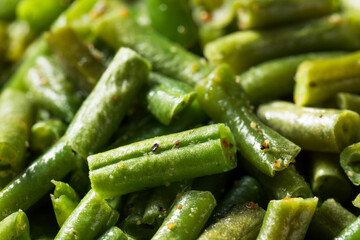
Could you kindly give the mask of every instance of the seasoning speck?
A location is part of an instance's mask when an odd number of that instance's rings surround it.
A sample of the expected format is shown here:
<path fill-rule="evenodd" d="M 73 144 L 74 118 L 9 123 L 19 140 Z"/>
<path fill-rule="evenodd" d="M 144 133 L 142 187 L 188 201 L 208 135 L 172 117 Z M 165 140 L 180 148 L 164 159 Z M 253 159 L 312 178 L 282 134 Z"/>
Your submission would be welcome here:
<path fill-rule="evenodd" d="M 153 153 L 158 149 L 159 145 L 160 144 L 156 143 L 151 147 L 151 152 L 153 152 Z"/>
<path fill-rule="evenodd" d="M 179 204 L 175 207 L 178 209 L 182 209 L 182 205 L 180 204 Z"/>
<path fill-rule="evenodd" d="M 175 140 L 174 146 L 175 148 L 179 148 L 180 141 L 178 139 L 176 142 Z"/>
<path fill-rule="evenodd" d="M 175 228 L 175 223 L 168 223 L 167 226 L 169 230 L 174 230 Z"/>

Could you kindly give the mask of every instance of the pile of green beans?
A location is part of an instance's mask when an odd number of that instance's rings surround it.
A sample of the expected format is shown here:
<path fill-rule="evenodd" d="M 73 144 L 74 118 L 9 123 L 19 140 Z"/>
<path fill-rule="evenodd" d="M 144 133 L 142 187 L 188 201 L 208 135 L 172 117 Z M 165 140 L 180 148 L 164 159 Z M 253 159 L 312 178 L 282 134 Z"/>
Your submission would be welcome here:
<path fill-rule="evenodd" d="M 141 239 L 176 239 L 183 240 L 242 239 L 247 240 L 360 239 L 360 229 L 360 122 L 360 4 L 357 0 L 68 0 L 0 0 L 0 239 L 112 240 Z"/>

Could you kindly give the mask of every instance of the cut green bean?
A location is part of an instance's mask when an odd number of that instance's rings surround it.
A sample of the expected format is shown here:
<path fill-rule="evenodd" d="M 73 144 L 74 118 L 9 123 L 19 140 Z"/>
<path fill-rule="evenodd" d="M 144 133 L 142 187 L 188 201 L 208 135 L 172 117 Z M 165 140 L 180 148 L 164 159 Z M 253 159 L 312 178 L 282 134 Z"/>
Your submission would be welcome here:
<path fill-rule="evenodd" d="M 104 147 L 111 136 L 114 130 L 120 123 L 130 105 L 131 101 L 135 96 L 140 87 L 148 79 L 149 66 L 147 62 L 132 50 L 125 48 L 121 48 L 116 55 L 110 65 L 104 73 L 93 91 L 84 102 L 71 123 L 65 135 L 69 140 L 73 149 L 82 157 L 85 159 L 90 155 L 97 152 Z"/>
<path fill-rule="evenodd" d="M 26 214 L 21 210 L 18 211 L 13 213 L 4 219 L 0 222 L 0 235 L 2 239 L 7 240 L 13 239 L 20 240 L 30 240 L 30 233 L 29 222 Z"/>
<path fill-rule="evenodd" d="M 297 70 L 295 78 L 296 81 L 294 93 L 294 100 L 296 104 L 301 106 L 306 105 L 312 105 L 321 103 L 327 100 L 335 94 L 339 92 L 360 92 L 360 70 L 359 66 L 360 56 L 360 52 L 355 52 L 350 54 L 333 58 L 308 61 L 301 63 Z"/>
<path fill-rule="evenodd" d="M 132 239 L 132 238 L 128 236 L 119 228 L 115 226 L 113 226 L 101 236 L 98 240 L 125 240 Z"/>
<path fill-rule="evenodd" d="M 355 94 L 341 92 L 336 95 L 336 97 L 337 107 L 341 109 L 345 109 L 357 112 L 359 115 L 360 113 L 360 96 Z"/>
<path fill-rule="evenodd" d="M 355 207 L 360 208 L 360 194 L 358 194 L 356 198 L 352 201 L 352 203 Z"/>
<path fill-rule="evenodd" d="M 343 169 L 350 180 L 353 184 L 357 186 L 360 185 L 360 142 L 351 145 L 347 147 L 341 152 L 340 157 L 340 164 Z"/>
<path fill-rule="evenodd" d="M 178 115 L 186 107 L 195 99 L 196 93 L 194 89 L 190 86 L 186 84 L 166 77 L 156 73 L 151 73 L 149 77 L 149 81 L 150 85 L 152 85 L 146 95 L 147 100 L 149 109 L 158 120 L 165 125 L 169 125 L 172 119 Z"/>
<path fill-rule="evenodd" d="M 356 216 L 343 207 L 337 202 L 333 199 L 327 199 L 315 212 L 313 218 L 309 227 L 308 235 L 310 235 L 312 239 L 320 239 L 329 240 L 333 239 L 348 225 L 356 219 Z"/>
<path fill-rule="evenodd" d="M 230 209 L 226 215 L 222 217 L 215 223 L 206 228 L 197 240 L 227 239 L 240 239 L 255 240 L 260 230 L 265 213 L 263 209 L 256 204 L 252 202 L 248 202 L 246 203 L 239 203 Z"/>
<path fill-rule="evenodd" d="M 197 85 L 196 90 L 198 95 L 198 99 L 203 109 L 211 118 L 217 122 L 223 122 L 227 124 L 233 132 L 237 145 L 237 147 L 241 154 L 257 168 L 264 173 L 270 176 L 274 176 L 276 171 L 284 170 L 290 163 L 295 161 L 295 158 L 300 151 L 299 147 L 270 128 L 261 122 L 252 111 L 252 107 L 249 105 L 246 97 L 240 86 L 235 83 L 235 75 L 227 65 L 222 65 L 217 68 L 209 77 Z"/>
<path fill-rule="evenodd" d="M 176 200 L 171 211 L 161 226 L 152 239 L 179 239 L 189 240 L 196 239 L 210 215 L 212 211 L 216 204 L 215 199 L 210 192 L 200 191 L 190 191 L 186 192 Z"/>
<path fill-rule="evenodd" d="M 142 141 L 88 157 L 88 162 L 90 170 L 89 175 L 93 189 L 103 197 L 108 198 L 157 186 L 165 185 L 174 182 L 186 179 L 228 171 L 236 167 L 235 144 L 233 137 L 229 129 L 223 124 L 215 124 L 174 134 L 162 136 Z"/>
<path fill-rule="evenodd" d="M 228 63 L 236 73 L 240 73 L 246 70 L 250 67 L 265 61 L 284 56 L 315 51 L 336 50 L 354 50 L 360 48 L 360 41 L 358 38 L 360 21 L 347 15 L 334 14 L 320 19 L 311 20 L 306 22 L 267 30 L 251 30 L 236 32 L 220 38 L 207 44 L 204 51 L 205 56 L 209 59 L 212 64 L 217 65 L 224 63 Z"/>
<path fill-rule="evenodd" d="M 55 240 L 70 239 L 95 239 L 97 235 L 101 235 L 103 233 L 111 227 L 116 223 L 119 217 L 119 213 L 115 210 L 110 207 L 108 203 L 92 190 L 90 190 L 87 194 L 81 201 L 64 223 L 55 238 Z"/>
<path fill-rule="evenodd" d="M 354 221 L 341 231 L 342 232 L 333 239 L 337 240 L 356 240 L 360 238 L 360 217 L 357 217 Z"/>
<path fill-rule="evenodd" d="M 266 240 L 299 239 L 299 240 L 304 239 L 305 235 L 314 213 L 317 205 L 318 199 L 316 198 L 309 198 L 305 199 L 299 198 L 288 198 L 281 200 L 273 200 L 269 203 L 264 219 L 260 232 L 257 238 L 257 240 L 267 239 Z"/>
<path fill-rule="evenodd" d="M 302 149 L 314 151 L 338 153 L 344 149 L 347 146 L 358 140 L 358 134 L 360 130 L 360 122 L 359 115 L 354 112 L 346 110 L 309 108 L 300 107 L 292 103 L 280 101 L 275 101 L 271 103 L 262 105 L 258 108 L 257 115 L 264 123 L 272 128 L 295 143 L 299 145 Z"/>

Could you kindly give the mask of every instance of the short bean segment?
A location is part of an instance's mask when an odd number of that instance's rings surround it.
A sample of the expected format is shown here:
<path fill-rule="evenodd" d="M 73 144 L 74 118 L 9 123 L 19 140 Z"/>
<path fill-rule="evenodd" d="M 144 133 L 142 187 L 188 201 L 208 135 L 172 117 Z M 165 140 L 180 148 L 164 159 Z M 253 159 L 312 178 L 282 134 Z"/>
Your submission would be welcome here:
<path fill-rule="evenodd" d="M 13 213 L 4 219 L 0 222 L 0 235 L 2 239 L 11 239 L 26 240 L 30 240 L 30 230 L 29 223 L 26 213 L 21 210 L 18 211 Z"/>
<path fill-rule="evenodd" d="M 294 100 L 296 104 L 301 106 L 318 104 L 327 100 L 335 94 L 342 91 L 360 93 L 360 70 L 359 66 L 360 56 L 360 52 L 355 52 L 347 55 L 326 59 L 320 59 L 301 63 L 297 70 L 295 78 L 296 81 L 294 93 Z"/>
<path fill-rule="evenodd" d="M 268 240 L 297 239 L 304 239 L 305 235 L 314 213 L 317 205 L 318 199 L 316 198 L 309 198 L 305 199 L 299 198 L 286 198 L 282 200 L 271 200 L 268 205 L 267 209 L 261 229 L 257 239 L 260 240 L 264 239 Z"/>
<path fill-rule="evenodd" d="M 233 132 L 237 147 L 241 154 L 253 164 L 257 168 L 264 173 L 270 176 L 274 176 L 276 171 L 284 170 L 290 163 L 295 161 L 295 158 L 300 151 L 299 147 L 264 124 L 259 120 L 253 112 L 244 93 L 241 88 L 235 81 L 235 75 L 227 65 L 221 65 L 204 80 L 197 85 L 196 90 L 198 95 L 198 99 L 203 109 L 211 118 L 217 122 L 223 122 L 227 124 Z"/>
<path fill-rule="evenodd" d="M 340 157 L 340 164 L 346 174 L 353 184 L 357 186 L 360 185 L 360 143 L 356 143 L 347 147 L 341 152 Z"/>
<path fill-rule="evenodd" d="M 305 150 L 339 153 L 341 151 L 347 146 L 357 141 L 360 128 L 360 124 L 359 115 L 354 112 L 346 110 L 328 109 L 310 108 L 300 107 L 288 102 L 279 101 L 275 101 L 270 103 L 262 105 L 258 108 L 257 115 L 263 122 L 284 136 L 291 140 Z"/>
<path fill-rule="evenodd" d="M 216 204 L 216 200 L 210 192 L 204 191 L 188 191 L 181 195 L 175 202 L 169 214 L 166 218 L 161 226 L 152 239 L 170 239 L 189 240 L 196 239 L 201 231 L 206 222 L 210 215 Z"/>
<path fill-rule="evenodd" d="M 90 170 L 90 177 L 92 188 L 102 196 L 106 198 L 140 190 L 186 179 L 228 171 L 236 167 L 236 159 L 234 155 L 236 151 L 235 144 L 231 131 L 223 124 L 215 124 L 178 133 L 152 138 L 88 157 L 88 162 Z"/>
<path fill-rule="evenodd" d="M 336 94 L 336 99 L 337 107 L 341 109 L 345 109 L 357 112 L 359 115 L 360 113 L 360 96 L 356 94 L 347 93 L 343 92 L 339 92 L 341 93 Z"/>
<path fill-rule="evenodd" d="M 198 239 L 200 240 L 223 239 L 255 239 L 258 234 L 260 230 L 265 213 L 265 211 L 255 203 L 251 202 L 244 203 L 239 203 L 234 206 L 228 211 L 226 215 L 221 218 L 216 222 L 205 229 Z"/>
<path fill-rule="evenodd" d="M 119 213 L 115 210 L 110 207 L 108 203 L 92 190 L 91 189 L 81 201 L 64 223 L 55 238 L 55 240 L 68 239 L 95 239 L 97 235 L 104 233 L 108 229 L 114 225 L 117 221 L 119 217 Z"/>

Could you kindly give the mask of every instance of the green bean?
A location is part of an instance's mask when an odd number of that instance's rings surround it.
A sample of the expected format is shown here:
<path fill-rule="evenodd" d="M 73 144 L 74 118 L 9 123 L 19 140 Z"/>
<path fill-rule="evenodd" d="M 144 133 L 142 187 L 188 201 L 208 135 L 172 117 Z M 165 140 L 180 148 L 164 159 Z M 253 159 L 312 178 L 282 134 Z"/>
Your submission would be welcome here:
<path fill-rule="evenodd" d="M 341 109 L 345 109 L 357 112 L 359 115 L 360 113 L 360 96 L 355 94 L 340 92 L 341 93 L 337 93 L 336 96 L 337 107 Z"/>
<path fill-rule="evenodd" d="M 133 51 L 125 48 L 121 48 L 116 55 L 110 65 L 101 77 L 95 88 L 84 102 L 71 123 L 65 135 L 69 140 L 73 149 L 84 159 L 89 155 L 98 151 L 105 146 L 112 133 L 121 121 L 130 105 L 131 101 L 141 86 L 148 78 L 149 65 L 146 61 Z"/>
<path fill-rule="evenodd" d="M 274 0 L 273 1 L 255 0 L 251 0 L 249 1 L 239 1 L 238 18 L 239 16 L 239 25 L 241 29 L 263 28 L 281 25 L 309 19 L 324 16 L 339 10 L 339 2 L 332 0 L 322 0 L 318 1 L 306 0 L 294 0 L 282 2 Z"/>
<path fill-rule="evenodd" d="M 347 147 L 341 152 L 340 157 L 340 164 L 343 169 L 350 180 L 353 184 L 357 186 L 360 185 L 360 167 L 359 163 L 360 157 L 360 142 L 351 145 Z"/>
<path fill-rule="evenodd" d="M 25 158 L 27 149 L 29 142 L 30 131 L 35 115 L 35 107 L 31 99 L 27 98 L 25 94 L 21 92 L 9 89 L 1 93 L 0 100 L 0 166 L 4 167 L 10 165 L 13 171 L 17 173 L 21 171 L 25 167 L 26 163 Z"/>
<path fill-rule="evenodd" d="M 250 30 L 237 32 L 227 35 L 207 44 L 204 51 L 205 56 L 209 59 L 212 64 L 217 65 L 224 63 L 228 63 L 236 73 L 240 73 L 255 65 L 268 60 L 284 56 L 315 51 L 336 50 L 354 50 L 360 48 L 360 42 L 358 38 L 358 28 L 360 21 L 347 15 L 334 14 L 320 19 L 311 20 L 306 22 L 267 30 Z"/>
<path fill-rule="evenodd" d="M 302 149 L 314 151 L 338 153 L 341 151 L 347 146 L 358 140 L 358 135 L 360 128 L 360 124 L 359 115 L 354 112 L 346 110 L 309 108 L 301 107 L 291 103 L 280 101 L 274 101 L 274 102 L 262 105 L 258 109 L 257 114 L 260 119 L 266 124 L 301 147 Z"/>
<path fill-rule="evenodd" d="M 66 239 L 94 239 L 98 234 L 102 234 L 116 223 L 119 217 L 119 213 L 108 205 L 109 204 L 91 189 L 87 194 L 81 201 L 64 223 L 55 238 L 55 240 Z"/>
<path fill-rule="evenodd" d="M 61 137 L 65 132 L 67 127 L 64 123 L 59 120 L 53 119 L 48 119 L 50 120 L 39 121 L 35 124 L 32 126 L 30 134 L 30 149 L 34 151 L 39 151 L 41 152 L 52 146 L 55 142 L 61 138 Z"/>
<path fill-rule="evenodd" d="M 256 105 L 267 101 L 281 98 L 292 97 L 293 91 L 295 84 L 294 79 L 298 65 L 305 60 L 311 60 L 321 58 L 329 58 L 343 55 L 345 53 L 339 52 L 322 52 L 318 53 L 310 53 L 297 55 L 271 60 L 255 66 L 243 73 L 239 77 L 240 83 L 251 102 Z"/>
<path fill-rule="evenodd" d="M 169 214 L 166 218 L 161 226 L 152 239 L 182 239 L 187 240 L 196 239 L 210 215 L 212 211 L 216 204 L 215 199 L 210 192 L 198 191 L 189 191 L 186 192 L 176 200 Z"/>
<path fill-rule="evenodd" d="M 265 213 L 263 209 L 256 204 L 252 202 L 247 202 L 245 203 L 239 203 L 230 209 L 226 215 L 222 217 L 215 223 L 206 228 L 203 232 L 198 239 L 200 240 L 223 239 L 242 239 L 255 240 L 260 230 L 261 226 Z"/>
<path fill-rule="evenodd" d="M 304 239 L 306 232 L 316 208 L 318 200 L 317 198 L 309 198 L 305 199 L 299 198 L 286 198 L 282 200 L 271 200 L 269 203 L 260 232 L 257 238 L 259 240 L 264 239 L 269 240 L 274 239 L 278 240 L 285 239 Z"/>
<path fill-rule="evenodd" d="M 355 215 L 350 212 L 333 199 L 327 199 L 315 212 L 313 218 L 309 227 L 309 235 L 314 239 L 333 239 L 348 225 L 356 219 Z"/>
<path fill-rule="evenodd" d="M 311 187 L 315 195 L 321 198 L 321 199 L 334 198 L 338 201 L 345 201 L 349 199 L 351 195 L 352 191 L 352 187 L 347 177 L 344 173 L 339 163 L 339 155 L 316 153 L 311 153 L 311 173 L 310 177 Z"/>
<path fill-rule="evenodd" d="M 113 226 L 101 236 L 98 240 L 125 240 L 132 239 L 132 238 L 128 236 L 119 228 L 115 226 Z"/>
<path fill-rule="evenodd" d="M 149 90 L 146 95 L 147 100 L 149 109 L 158 120 L 165 125 L 169 125 L 172 119 L 176 116 L 196 98 L 196 94 L 192 87 L 184 83 L 176 81 L 156 73 L 151 73 L 149 77 L 149 82 L 151 86 Z"/>
<path fill-rule="evenodd" d="M 4 219 L 0 222 L 0 235 L 2 239 L 7 240 L 13 239 L 24 240 L 31 240 L 30 235 L 29 222 L 26 214 L 21 210 L 18 211 L 13 213 Z"/>
<path fill-rule="evenodd" d="M 360 71 L 358 67 L 360 59 L 360 52 L 355 52 L 353 53 L 328 59 L 321 59 L 302 62 L 298 68 L 295 78 L 296 81 L 294 93 L 294 99 L 296 104 L 301 106 L 306 105 L 312 105 L 321 103 L 327 100 L 336 93 L 344 91 L 347 92 L 360 92 L 357 90 L 360 86 Z"/>
<path fill-rule="evenodd" d="M 229 129 L 223 124 L 215 124 L 174 134 L 162 136 L 142 141 L 88 157 L 88 162 L 90 170 L 89 175 L 93 189 L 103 197 L 107 198 L 145 189 L 151 187 L 165 185 L 169 183 L 191 178 L 228 171 L 236 167 L 235 148 L 235 143 L 232 135 Z"/>
<path fill-rule="evenodd" d="M 342 230 L 339 235 L 338 235 L 333 239 L 338 240 L 355 240 L 360 238 L 360 217 L 357 217 L 356 219 Z"/>
<path fill-rule="evenodd" d="M 60 67 L 58 63 L 53 57 L 45 56 L 40 56 L 36 58 L 34 66 L 30 68 L 27 75 L 24 80 L 24 84 L 36 101 L 38 105 L 49 110 L 53 115 L 67 122 L 70 122 L 74 116 L 82 101 L 82 97 L 76 90 Z"/>
<path fill-rule="evenodd" d="M 197 85 L 196 90 L 198 95 L 198 99 L 203 109 L 211 118 L 217 122 L 223 122 L 227 124 L 233 132 L 237 145 L 238 151 L 257 168 L 264 173 L 270 176 L 274 176 L 275 172 L 283 170 L 291 163 L 299 152 L 300 148 L 296 145 L 269 128 L 260 121 L 252 111 L 252 107 L 249 105 L 246 97 L 240 86 L 235 83 L 235 75 L 228 66 L 222 65 L 217 68 L 209 77 Z"/>

